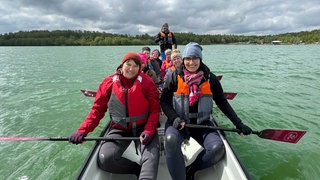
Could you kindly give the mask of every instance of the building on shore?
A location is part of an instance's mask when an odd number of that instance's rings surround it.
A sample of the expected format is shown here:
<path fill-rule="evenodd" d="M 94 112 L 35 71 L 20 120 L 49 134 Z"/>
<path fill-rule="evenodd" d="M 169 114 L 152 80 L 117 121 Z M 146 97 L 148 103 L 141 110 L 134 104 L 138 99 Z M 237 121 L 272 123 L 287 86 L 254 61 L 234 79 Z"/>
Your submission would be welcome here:
<path fill-rule="evenodd" d="M 280 45 L 281 43 L 281 41 L 277 40 L 275 40 L 271 42 L 273 45 Z"/>

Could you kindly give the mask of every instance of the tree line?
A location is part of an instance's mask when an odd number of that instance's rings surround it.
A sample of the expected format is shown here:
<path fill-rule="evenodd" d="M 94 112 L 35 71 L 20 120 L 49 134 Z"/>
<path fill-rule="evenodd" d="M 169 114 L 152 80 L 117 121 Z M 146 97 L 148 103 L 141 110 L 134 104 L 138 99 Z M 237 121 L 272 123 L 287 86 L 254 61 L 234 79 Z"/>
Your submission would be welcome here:
<path fill-rule="evenodd" d="M 140 35 L 116 34 L 94 31 L 72 30 L 56 30 L 52 31 L 44 30 L 33 30 L 31 31 L 23 31 L 0 34 L 0 46 L 92 46 L 133 45 L 157 45 L 154 41 L 154 36 L 147 34 Z M 275 35 L 254 36 L 238 35 L 225 35 L 219 34 L 213 35 L 205 34 L 201 35 L 190 32 L 189 33 L 175 32 L 174 33 L 179 45 L 184 45 L 190 42 L 197 42 L 203 45 L 222 44 L 271 44 L 275 41 L 280 41 L 281 44 L 318 44 L 320 41 L 320 28 L 319 30 L 305 31 L 291 33 L 287 33 Z"/>

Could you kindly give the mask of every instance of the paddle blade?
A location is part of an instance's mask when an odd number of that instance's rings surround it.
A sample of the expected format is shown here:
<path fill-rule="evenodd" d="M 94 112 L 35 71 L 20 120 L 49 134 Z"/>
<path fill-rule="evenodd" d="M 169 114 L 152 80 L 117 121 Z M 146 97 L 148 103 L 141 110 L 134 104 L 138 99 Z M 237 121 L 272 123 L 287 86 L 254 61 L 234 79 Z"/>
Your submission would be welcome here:
<path fill-rule="evenodd" d="M 219 81 L 221 80 L 223 76 L 222 75 L 218 75 L 217 78 Z"/>
<path fill-rule="evenodd" d="M 238 93 L 232 92 L 224 92 L 224 94 L 225 98 L 229 100 L 233 100 L 237 94 Z"/>
<path fill-rule="evenodd" d="M 263 130 L 257 134 L 258 136 L 262 138 L 267 139 L 284 142 L 293 143 L 295 144 L 296 143 L 303 137 L 306 132 L 307 131 L 301 130 L 293 130 L 275 129 L 265 129 Z"/>
<path fill-rule="evenodd" d="M 83 90 L 79 90 L 86 96 L 91 97 L 95 97 L 96 96 L 96 92 L 95 91 Z"/>

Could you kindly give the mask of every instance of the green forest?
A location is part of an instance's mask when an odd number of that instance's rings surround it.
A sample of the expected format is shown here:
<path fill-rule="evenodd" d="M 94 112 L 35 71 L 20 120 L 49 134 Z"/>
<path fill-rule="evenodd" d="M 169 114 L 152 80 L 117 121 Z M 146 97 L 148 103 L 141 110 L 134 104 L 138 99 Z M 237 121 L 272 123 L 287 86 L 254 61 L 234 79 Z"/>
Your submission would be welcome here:
<path fill-rule="evenodd" d="M 44 30 L 33 30 L 31 31 L 23 31 L 1 34 L 0 35 L 0 46 L 96 46 L 143 45 L 157 45 L 154 41 L 154 35 L 145 34 L 133 36 L 126 34 L 116 34 L 94 31 L 72 30 L 56 30 L 52 31 Z M 224 44 L 273 44 L 277 41 L 277 44 L 318 44 L 320 41 L 320 29 L 317 30 L 297 32 L 274 35 L 254 36 L 237 35 L 207 34 L 199 34 L 189 33 L 173 32 L 179 45 L 184 45 L 190 42 L 197 42 L 203 45 Z"/>

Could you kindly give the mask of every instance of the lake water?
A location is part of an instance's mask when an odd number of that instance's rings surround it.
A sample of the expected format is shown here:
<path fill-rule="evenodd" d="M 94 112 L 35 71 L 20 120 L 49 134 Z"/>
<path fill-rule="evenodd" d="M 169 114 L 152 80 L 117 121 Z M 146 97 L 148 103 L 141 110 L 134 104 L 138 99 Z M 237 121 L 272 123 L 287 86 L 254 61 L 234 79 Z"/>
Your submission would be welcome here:
<path fill-rule="evenodd" d="M 320 45 L 265 46 L 261 45 L 215 45 L 213 46 L 203 46 L 203 61 L 218 75 L 223 75 L 221 82 L 225 91 L 238 92 L 237 97 L 230 102 L 241 119 L 254 130 L 260 130 L 268 128 L 307 130 L 307 134 L 296 144 L 285 143 L 263 139 L 255 135 L 241 137 L 237 133 L 227 132 L 226 133 L 253 178 L 262 180 L 269 179 L 308 179 L 312 180 L 320 177 L 319 125 L 320 109 L 319 101 L 320 87 Z M 76 130 L 89 111 L 93 102 L 93 98 L 83 96 L 79 89 L 96 90 L 101 80 L 106 76 L 113 72 L 120 63 L 123 55 L 129 51 L 140 51 L 142 46 L 104 46 L 100 47 L 0 47 L 0 137 L 14 136 L 45 137 L 69 136 Z M 64 142 L 40 141 L 1 141 L 0 146 L 0 179 L 18 180 L 73 179 L 94 142 L 87 142 L 82 145 L 75 145 Z M 219 123 L 229 127 L 233 127 L 230 121 L 216 109 Z M 103 119 L 98 128 L 89 136 L 98 136 L 107 119 Z M 151 46 L 153 50 L 158 46 Z M 183 50 L 183 46 L 178 47 Z"/>

